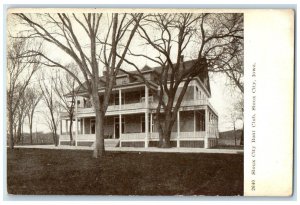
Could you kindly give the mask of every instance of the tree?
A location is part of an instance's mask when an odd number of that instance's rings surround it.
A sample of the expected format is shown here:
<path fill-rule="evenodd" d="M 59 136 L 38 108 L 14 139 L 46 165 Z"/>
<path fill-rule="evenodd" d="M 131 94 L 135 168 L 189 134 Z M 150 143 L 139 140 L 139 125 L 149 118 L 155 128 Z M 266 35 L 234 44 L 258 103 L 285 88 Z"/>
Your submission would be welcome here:
<path fill-rule="evenodd" d="M 45 79 L 44 72 L 43 72 L 39 81 L 40 88 L 43 98 L 42 98 L 45 104 L 48 109 L 48 113 L 44 111 L 44 115 L 46 120 L 46 122 L 49 128 L 52 132 L 53 141 L 55 146 L 58 146 L 58 141 L 57 128 L 59 121 L 59 104 L 57 98 L 57 96 L 55 95 L 53 83 L 54 83 L 53 77 L 51 75 L 51 79 Z M 46 83 L 47 80 L 51 83 Z"/>
<path fill-rule="evenodd" d="M 83 89 L 86 89 L 92 101 L 96 117 L 96 145 L 94 151 L 94 157 L 98 157 L 104 154 L 104 119 L 112 89 L 115 84 L 115 78 L 123 62 L 132 39 L 138 27 L 139 22 L 143 14 L 121 14 L 115 13 L 108 15 L 104 18 L 102 13 L 66 14 L 67 13 L 49 14 L 28 14 L 18 13 L 14 14 L 21 19 L 31 30 L 27 32 L 28 36 L 40 38 L 53 45 L 60 50 L 64 52 L 66 56 L 70 57 L 71 61 L 77 64 L 84 78 L 87 83 L 83 85 L 82 81 L 63 64 L 49 56 L 43 54 L 39 52 L 29 51 L 29 53 L 39 54 L 47 61 L 43 64 L 52 67 L 57 67 L 65 70 L 73 77 Z M 98 89 L 100 85 L 99 78 L 100 75 L 99 68 L 100 63 L 104 64 L 104 68 L 107 74 L 105 77 L 105 82 L 102 82 L 105 89 L 104 96 L 99 96 Z M 109 22 L 107 26 L 105 22 Z"/>
<path fill-rule="evenodd" d="M 7 87 L 7 109 L 8 113 L 9 135 L 9 145 L 10 149 L 14 149 L 14 123 L 16 123 L 16 112 L 23 98 L 24 92 L 30 81 L 33 75 L 38 69 L 40 60 L 38 56 L 34 55 L 29 56 L 25 55 L 28 49 L 35 50 L 39 50 L 41 46 L 34 47 L 35 43 L 29 39 L 23 38 L 15 38 L 9 37 L 7 49 L 8 49 L 7 56 L 7 81 L 8 79 Z M 21 108 L 20 112 L 24 112 Z"/>
<path fill-rule="evenodd" d="M 60 101 L 59 102 L 61 106 L 68 114 L 69 119 L 70 123 L 69 127 L 70 141 L 70 145 L 74 145 L 73 134 L 72 129 L 73 131 L 73 123 L 75 108 L 76 98 L 78 89 L 77 87 L 78 85 L 76 81 L 69 73 L 65 72 L 63 72 L 56 76 L 54 87 L 55 92 L 58 97 Z M 68 66 L 70 71 L 76 75 L 78 75 L 78 70 L 74 64 L 71 64 Z"/>
<path fill-rule="evenodd" d="M 21 99 L 16 111 L 16 122 L 18 123 L 15 123 L 16 129 L 16 133 L 15 135 L 16 137 L 14 141 L 17 143 L 23 142 L 23 126 L 27 111 L 29 106 L 29 102 L 27 101 L 26 94 L 25 94 L 24 94 L 20 96 Z M 25 93 L 26 93 L 26 89 L 25 88 Z"/>
<path fill-rule="evenodd" d="M 234 107 L 236 111 L 238 114 L 238 119 L 242 121 L 243 122 L 242 131 L 240 142 L 240 145 L 244 145 L 244 96 L 242 95 L 235 104 Z"/>
<path fill-rule="evenodd" d="M 42 98 L 43 96 L 38 89 L 33 86 L 32 87 L 28 87 L 26 90 L 25 97 L 28 103 L 27 108 L 28 108 L 26 114 L 26 115 L 28 119 L 29 124 L 30 138 L 30 143 L 33 144 L 33 135 L 32 131 L 33 125 L 33 119 L 36 108 L 38 104 Z"/>
<path fill-rule="evenodd" d="M 195 14 L 185 13 L 183 14 L 149 14 L 139 25 L 139 35 L 144 41 L 157 55 L 153 56 L 143 54 L 129 53 L 135 57 L 142 57 L 151 61 L 161 67 L 161 71 L 158 75 L 159 93 L 155 94 L 159 102 L 156 111 L 157 121 L 159 130 L 160 142 L 160 147 L 170 147 L 170 141 L 171 131 L 177 116 L 177 112 L 190 82 L 194 77 L 198 76 L 203 79 L 207 78 L 207 74 L 210 70 L 215 72 L 232 62 L 233 57 L 239 54 L 233 45 L 243 40 L 243 14 Z M 132 74 L 140 77 L 145 81 L 146 85 L 150 87 L 146 79 L 144 79 L 138 67 L 131 61 L 124 59 L 127 63 L 135 67 L 139 74 Z M 182 56 L 189 54 L 191 59 L 193 59 L 192 64 L 188 67 L 183 63 Z M 181 84 L 183 84 L 181 91 L 178 89 Z"/>
<path fill-rule="evenodd" d="M 231 111 L 230 118 L 231 122 L 233 126 L 234 136 L 235 142 L 235 146 L 237 145 L 236 126 L 237 121 L 240 120 L 239 114 L 237 112 L 233 111 L 232 113 Z"/>

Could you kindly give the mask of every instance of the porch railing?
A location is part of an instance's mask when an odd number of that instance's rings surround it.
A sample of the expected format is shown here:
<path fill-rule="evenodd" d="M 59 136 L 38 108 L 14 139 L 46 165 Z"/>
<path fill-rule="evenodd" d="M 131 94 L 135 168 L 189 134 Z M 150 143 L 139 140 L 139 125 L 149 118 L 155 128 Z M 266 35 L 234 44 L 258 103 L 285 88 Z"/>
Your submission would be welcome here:
<path fill-rule="evenodd" d="M 74 135 L 73 134 L 73 139 L 75 140 L 77 139 L 78 141 L 95 141 L 96 137 L 95 134 L 78 134 L 76 139 L 76 136 Z M 62 134 L 64 135 L 60 135 L 59 140 L 62 141 L 69 141 L 70 139 L 70 135 L 68 135 Z"/>
<path fill-rule="evenodd" d="M 120 139 L 121 140 L 144 140 L 146 135 L 145 133 L 122 133 Z"/>
<path fill-rule="evenodd" d="M 145 108 L 146 104 L 145 102 L 137 102 L 139 103 L 122 104 L 121 106 L 117 105 L 109 105 L 107 109 L 107 111 L 112 111 L 125 110 L 136 109 L 140 109 Z M 209 101 L 206 99 L 199 99 L 197 100 L 192 100 L 182 101 L 181 106 L 188 106 L 205 105 L 210 105 Z M 94 108 L 92 107 L 88 107 L 84 108 L 78 108 L 78 114 L 87 113 L 92 113 L 94 112 Z M 156 108 L 158 104 L 158 102 L 154 102 L 150 101 L 149 103 L 149 107 L 154 108 Z"/>
<path fill-rule="evenodd" d="M 192 139 L 190 138 L 196 139 L 203 138 L 204 140 L 205 135 L 205 131 L 196 131 L 198 132 L 193 133 L 195 132 L 180 132 L 179 135 L 180 139 Z M 159 139 L 159 134 L 158 132 L 154 132 L 149 134 L 149 139 L 152 140 L 150 139 L 156 140 L 154 139 Z M 171 135 L 171 140 L 173 140 L 177 139 L 177 132 L 172 132 Z"/>

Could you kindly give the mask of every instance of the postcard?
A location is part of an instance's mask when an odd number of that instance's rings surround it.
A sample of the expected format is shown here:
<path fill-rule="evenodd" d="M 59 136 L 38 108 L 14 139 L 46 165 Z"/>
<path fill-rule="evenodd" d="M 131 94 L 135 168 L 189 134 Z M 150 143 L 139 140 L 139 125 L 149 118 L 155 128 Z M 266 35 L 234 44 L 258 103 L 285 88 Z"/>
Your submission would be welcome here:
<path fill-rule="evenodd" d="M 17 195 L 37 195 L 128 196 L 283 196 L 293 196 L 294 52 L 294 11 L 290 9 L 158 9 L 138 8 L 134 9 L 74 8 L 12 8 L 7 10 L 6 39 L 6 92 L 7 157 L 6 196 L 11 200 Z"/>

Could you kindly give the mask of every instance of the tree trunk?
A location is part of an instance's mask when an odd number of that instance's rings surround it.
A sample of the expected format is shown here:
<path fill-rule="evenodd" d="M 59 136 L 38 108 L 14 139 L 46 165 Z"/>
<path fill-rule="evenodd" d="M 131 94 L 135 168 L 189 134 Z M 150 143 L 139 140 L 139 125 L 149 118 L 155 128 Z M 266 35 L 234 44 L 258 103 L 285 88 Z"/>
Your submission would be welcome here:
<path fill-rule="evenodd" d="M 30 143 L 32 146 L 33 142 L 33 136 L 32 132 L 33 122 L 33 113 L 34 115 L 33 109 L 30 114 L 31 115 L 28 115 L 29 122 L 30 136 Z"/>
<path fill-rule="evenodd" d="M 21 133 L 22 131 L 21 139 L 21 143 L 23 146 L 24 142 L 24 132 L 23 125 L 24 127 L 24 122 L 23 120 L 22 126 L 22 130 Z"/>
<path fill-rule="evenodd" d="M 33 126 L 32 119 L 31 120 L 29 123 L 30 135 L 30 144 L 32 145 L 33 144 L 33 140 L 32 127 Z"/>
<path fill-rule="evenodd" d="M 72 128 L 73 126 L 72 127 L 73 123 L 73 117 L 68 118 L 70 119 L 69 133 L 70 137 L 70 145 L 73 146 L 74 145 L 73 138 Z"/>
<path fill-rule="evenodd" d="M 162 140 L 162 144 L 159 146 L 162 148 L 171 148 L 171 144 L 170 141 L 172 129 L 173 125 L 175 121 L 172 120 L 172 115 L 171 117 L 172 113 L 171 112 L 167 112 L 166 114 L 165 112 L 165 120 L 163 124 L 164 126 L 163 125 Z"/>
<path fill-rule="evenodd" d="M 163 138 L 161 146 L 161 148 L 171 148 L 170 138 L 171 136 L 171 130 L 166 130 L 163 134 L 162 138 Z"/>
<path fill-rule="evenodd" d="M 102 110 L 98 110 L 97 112 L 96 110 L 96 142 L 94 151 L 94 155 L 92 155 L 96 158 L 101 157 L 103 156 L 105 151 L 104 142 L 104 127 L 103 123 L 104 119 L 104 114 Z"/>
<path fill-rule="evenodd" d="M 234 136 L 235 142 L 235 146 L 237 146 L 236 139 L 237 141 L 236 137 L 236 133 L 235 124 L 234 126 Z"/>
<path fill-rule="evenodd" d="M 95 127 L 96 129 L 95 131 L 96 135 L 96 139 L 94 151 L 93 156 L 95 158 L 101 157 L 100 158 L 104 155 L 105 150 L 104 143 L 104 112 L 101 106 L 102 106 L 102 101 L 100 106 L 100 102 L 99 98 L 97 89 L 93 94 L 93 100 L 96 117 Z"/>
<path fill-rule="evenodd" d="M 9 147 L 10 149 L 14 149 L 14 133 L 13 118 L 13 114 L 11 110 L 9 110 Z"/>
<path fill-rule="evenodd" d="M 20 118 L 18 122 L 17 135 L 17 137 L 16 142 L 19 143 L 20 143 L 21 139 L 21 130 L 22 124 L 21 117 L 19 114 L 19 118 Z"/>
<path fill-rule="evenodd" d="M 53 135 L 54 145 L 57 146 L 58 146 L 57 133 L 57 128 L 55 122 L 55 120 L 53 112 L 51 112 L 51 116 L 53 125 L 53 129 L 52 132 L 53 130 Z"/>
<path fill-rule="evenodd" d="M 54 134 L 55 142 L 55 146 L 58 146 L 58 142 L 57 131 L 56 124 L 54 127 Z"/>
<path fill-rule="evenodd" d="M 244 145 L 244 129 L 243 127 L 240 141 L 240 145 Z"/>

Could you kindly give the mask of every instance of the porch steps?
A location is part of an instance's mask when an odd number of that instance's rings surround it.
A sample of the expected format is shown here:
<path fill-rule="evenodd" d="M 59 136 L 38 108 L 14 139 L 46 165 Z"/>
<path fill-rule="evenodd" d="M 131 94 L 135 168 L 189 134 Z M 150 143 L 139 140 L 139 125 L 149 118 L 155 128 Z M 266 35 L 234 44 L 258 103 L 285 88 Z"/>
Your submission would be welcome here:
<path fill-rule="evenodd" d="M 107 147 L 118 147 L 119 145 L 119 139 L 104 139 L 104 146 Z M 94 148 L 95 146 L 95 142 L 90 146 Z"/>

